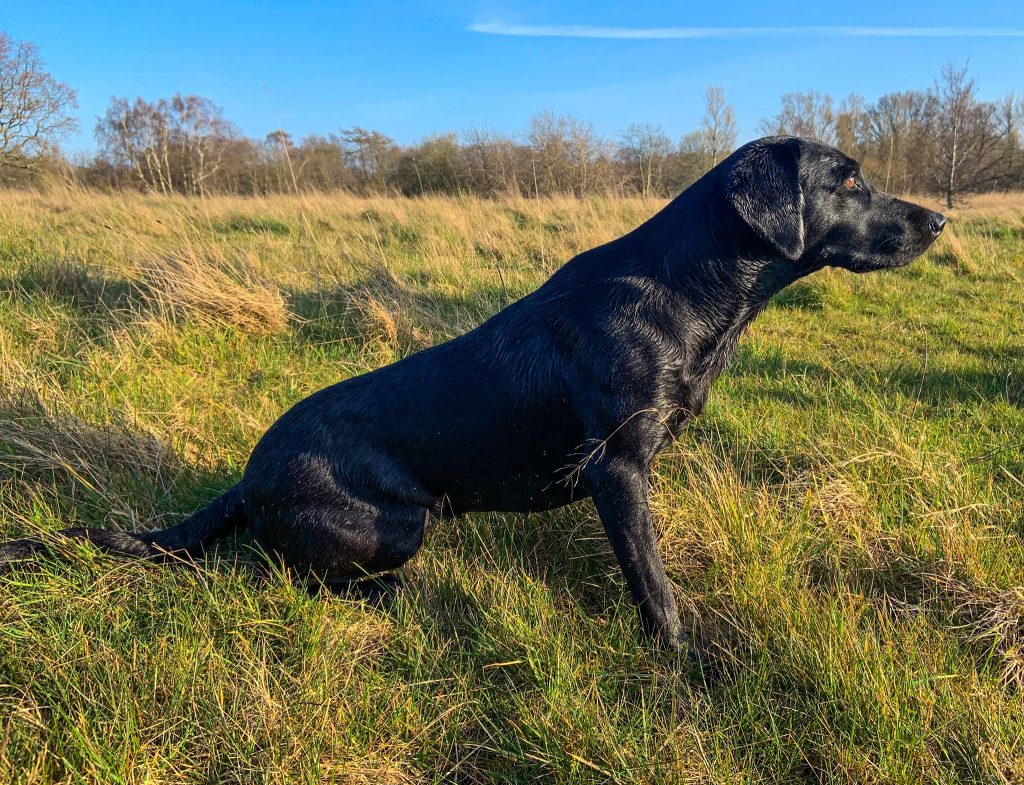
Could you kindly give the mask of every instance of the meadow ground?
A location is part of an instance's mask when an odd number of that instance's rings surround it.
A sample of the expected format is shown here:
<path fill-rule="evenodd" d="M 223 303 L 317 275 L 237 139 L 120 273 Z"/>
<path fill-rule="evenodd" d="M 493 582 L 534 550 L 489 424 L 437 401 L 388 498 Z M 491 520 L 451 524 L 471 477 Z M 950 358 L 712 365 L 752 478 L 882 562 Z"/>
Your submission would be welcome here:
<path fill-rule="evenodd" d="M 243 536 L 220 546 L 196 572 L 114 560 L 85 548 L 0 579 L 0 783 L 833 782 L 1024 782 L 1024 209 L 1024 197 L 983 197 L 954 215 L 946 235 L 924 259 L 901 271 L 863 276 L 825 270 L 785 291 L 753 326 L 703 415 L 658 462 L 654 505 L 664 554 L 685 618 L 709 663 L 703 671 L 646 647 L 592 505 L 535 515 L 478 515 L 432 525 L 422 552 L 406 569 L 407 590 L 390 609 L 306 595 L 279 573 L 261 574 Z M 661 206 L 643 200 L 515 201 L 361 199 L 345 195 L 194 201 L 58 191 L 0 194 L 0 539 L 80 524 L 143 530 L 168 525 L 235 482 L 257 437 L 287 406 L 316 389 L 464 331 L 531 289 L 574 253 L 620 235 Z"/>

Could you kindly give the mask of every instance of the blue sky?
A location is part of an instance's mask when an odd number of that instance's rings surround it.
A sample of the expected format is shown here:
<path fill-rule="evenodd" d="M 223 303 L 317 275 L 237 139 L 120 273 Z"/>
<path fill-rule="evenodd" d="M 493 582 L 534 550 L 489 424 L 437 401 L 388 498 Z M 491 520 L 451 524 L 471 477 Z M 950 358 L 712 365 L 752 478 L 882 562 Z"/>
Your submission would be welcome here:
<path fill-rule="evenodd" d="M 1008 91 L 1024 93 L 1024 2 L 932 2 L 922 3 L 862 1 L 831 6 L 818 2 L 671 3 L 637 0 L 627 3 L 543 2 L 313 2 L 306 0 L 249 2 L 35 2 L 0 0 L 0 30 L 37 44 L 51 73 L 78 90 L 80 129 L 65 145 L 71 151 L 92 151 L 94 123 L 112 96 L 156 98 L 178 92 L 199 94 L 214 100 L 246 134 L 259 137 L 280 126 L 298 137 L 358 125 L 380 129 L 405 144 L 430 133 L 478 126 L 511 133 L 523 130 L 534 111 L 544 108 L 581 117 L 609 137 L 634 121 L 660 124 L 674 139 L 695 128 L 702 113 L 701 97 L 706 84 L 721 83 L 736 112 L 742 139 L 757 135 L 760 118 L 776 112 L 781 93 L 814 88 L 841 97 L 856 91 L 870 100 L 887 91 L 930 86 L 945 61 L 968 62 L 984 97 L 996 98 Z"/>

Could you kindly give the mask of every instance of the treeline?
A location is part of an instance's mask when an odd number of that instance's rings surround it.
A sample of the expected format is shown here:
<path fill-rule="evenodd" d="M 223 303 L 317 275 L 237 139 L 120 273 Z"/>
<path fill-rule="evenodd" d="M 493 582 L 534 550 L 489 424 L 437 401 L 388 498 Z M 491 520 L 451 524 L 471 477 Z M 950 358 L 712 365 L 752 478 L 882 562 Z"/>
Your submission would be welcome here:
<path fill-rule="evenodd" d="M 586 194 L 613 190 L 658 195 L 680 190 L 724 157 L 736 144 L 735 118 L 719 87 L 709 87 L 705 96 L 706 116 L 701 128 L 675 144 L 660 128 L 646 124 L 632 124 L 613 141 L 602 138 L 585 121 L 544 111 L 534 116 L 522 137 L 477 129 L 433 135 L 413 145 L 402 146 L 380 131 L 354 127 L 324 136 L 313 135 L 297 141 L 285 130 L 276 130 L 260 140 L 244 137 L 213 103 L 197 96 L 180 96 L 155 101 L 114 99 L 95 128 L 99 152 L 93 161 L 76 167 L 76 176 L 84 185 L 199 195 L 211 193 L 260 194 L 286 191 L 346 189 L 360 193 L 437 194 L 515 195 Z"/>
<path fill-rule="evenodd" d="M 699 127 L 675 142 L 658 125 L 631 124 L 613 139 L 603 138 L 585 121 L 544 111 L 534 116 L 523 134 L 516 136 L 477 129 L 431 136 L 411 146 L 402 146 L 380 131 L 354 127 L 297 141 L 280 129 L 259 140 L 243 137 L 212 102 L 192 95 L 154 101 L 114 99 L 95 128 L 100 151 L 95 160 L 77 168 L 77 177 L 88 185 L 170 193 L 199 194 L 213 193 L 262 194 L 282 191 L 347 189 L 359 193 L 503 195 L 539 196 L 560 193 L 583 194 L 609 192 L 667 196 L 682 190 L 728 154 L 738 144 L 735 117 L 719 86 L 709 86 L 704 96 L 704 115 Z M 983 101 L 966 69 L 947 65 L 932 88 L 888 93 L 871 103 L 854 94 L 839 102 L 824 93 L 810 92 L 783 95 L 779 112 L 761 123 L 763 133 L 804 135 L 834 144 L 860 160 L 871 179 L 887 191 L 941 194 L 949 204 L 967 193 L 1024 188 L 1024 100 L 1010 94 L 1000 101 Z"/>
<path fill-rule="evenodd" d="M 379 130 L 352 127 L 297 140 L 280 128 L 260 139 L 246 138 L 212 101 L 191 94 L 153 100 L 114 98 L 94 128 L 99 152 L 90 160 L 67 163 L 55 145 L 56 137 L 73 123 L 74 91 L 46 73 L 32 44 L 16 43 L 0 31 L 0 180 L 24 184 L 46 171 L 60 171 L 86 186 L 185 195 L 268 193 L 344 189 L 363 194 L 472 194 L 481 196 L 613 193 L 670 196 L 682 190 L 734 149 L 738 141 L 734 112 L 718 85 L 706 89 L 703 118 L 695 130 L 674 141 L 658 125 L 633 123 L 611 139 L 600 136 L 589 123 L 545 110 L 534 116 L 520 135 L 477 129 L 439 134 L 404 147 Z M 871 103 L 854 94 L 840 101 L 816 91 L 783 95 L 779 112 L 761 123 L 762 133 L 803 135 L 834 144 L 860 160 L 872 181 L 889 191 L 941 194 L 949 204 L 967 193 L 1024 188 L 1024 99 L 1011 94 L 998 101 L 982 100 L 966 68 L 947 65 L 931 88 L 888 93 Z"/>

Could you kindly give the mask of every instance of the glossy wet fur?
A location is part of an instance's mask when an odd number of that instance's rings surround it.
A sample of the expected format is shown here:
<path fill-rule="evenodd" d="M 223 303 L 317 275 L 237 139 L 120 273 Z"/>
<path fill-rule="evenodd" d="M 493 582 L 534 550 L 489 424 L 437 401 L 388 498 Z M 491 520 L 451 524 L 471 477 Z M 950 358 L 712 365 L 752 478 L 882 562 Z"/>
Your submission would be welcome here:
<path fill-rule="evenodd" d="M 687 420 L 701 412 L 711 385 L 725 366 L 742 332 L 777 290 L 827 264 L 863 271 L 903 265 L 925 250 L 941 229 L 940 215 L 871 190 L 850 158 L 822 144 L 790 138 L 768 138 L 744 146 L 631 234 L 573 258 L 540 288 L 465 335 L 372 372 L 331 386 L 296 404 L 259 440 L 239 485 L 207 510 L 172 529 L 144 537 L 151 547 L 194 551 L 232 526 L 248 525 L 263 548 L 280 556 L 296 574 L 331 583 L 400 567 L 419 549 L 430 517 L 479 510 L 531 512 L 593 497 L 647 631 L 671 647 L 683 640 L 673 595 L 659 555 L 648 503 L 651 463 Z"/>

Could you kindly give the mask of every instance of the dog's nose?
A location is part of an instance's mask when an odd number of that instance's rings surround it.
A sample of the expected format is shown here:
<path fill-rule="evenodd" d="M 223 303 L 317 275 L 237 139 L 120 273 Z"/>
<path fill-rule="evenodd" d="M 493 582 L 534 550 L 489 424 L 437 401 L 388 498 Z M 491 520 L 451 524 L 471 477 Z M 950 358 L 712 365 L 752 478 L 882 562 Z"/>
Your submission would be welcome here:
<path fill-rule="evenodd" d="M 943 214 L 935 212 L 931 212 L 928 222 L 928 225 L 933 235 L 937 237 L 942 231 L 946 222 L 946 218 Z"/>

